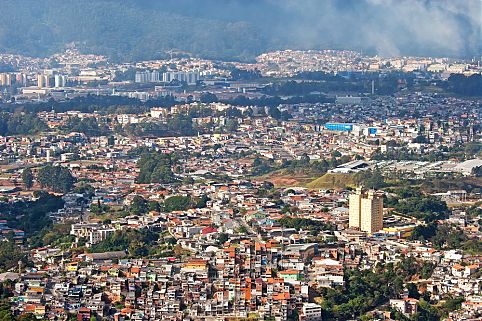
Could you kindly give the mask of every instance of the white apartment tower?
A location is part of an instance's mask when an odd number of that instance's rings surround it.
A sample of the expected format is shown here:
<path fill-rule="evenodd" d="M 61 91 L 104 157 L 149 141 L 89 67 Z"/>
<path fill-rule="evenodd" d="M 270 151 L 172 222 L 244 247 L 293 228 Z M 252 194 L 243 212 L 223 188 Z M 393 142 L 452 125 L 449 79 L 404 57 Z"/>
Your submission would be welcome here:
<path fill-rule="evenodd" d="M 360 186 L 355 193 L 350 195 L 349 200 L 349 225 L 351 228 L 355 228 L 368 233 L 375 233 L 383 228 L 383 197 L 374 190 L 364 191 Z"/>
<path fill-rule="evenodd" d="M 67 77 L 63 75 L 55 75 L 54 80 L 55 84 L 55 88 L 58 88 L 65 87 L 67 79 Z"/>

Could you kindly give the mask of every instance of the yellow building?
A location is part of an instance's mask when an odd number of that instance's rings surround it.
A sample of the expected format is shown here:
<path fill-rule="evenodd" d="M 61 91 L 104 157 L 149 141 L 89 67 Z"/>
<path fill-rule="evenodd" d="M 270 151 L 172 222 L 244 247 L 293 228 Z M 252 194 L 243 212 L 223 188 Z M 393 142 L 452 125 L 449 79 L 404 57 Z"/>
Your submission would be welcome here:
<path fill-rule="evenodd" d="M 206 270 L 208 267 L 207 261 L 203 260 L 192 260 L 183 264 L 183 269 L 192 271 L 197 270 Z"/>
<path fill-rule="evenodd" d="M 358 188 L 355 193 L 350 195 L 349 198 L 349 227 L 356 228 L 360 228 L 360 213 L 361 207 L 362 189 Z"/>
<path fill-rule="evenodd" d="M 4 73 L 0 73 L 0 86 L 11 86 L 12 84 L 12 78 L 11 74 Z"/>
<path fill-rule="evenodd" d="M 45 77 L 43 75 L 39 74 L 38 76 L 37 74 L 37 87 L 40 88 L 44 88 L 45 86 Z"/>
<path fill-rule="evenodd" d="M 78 262 L 71 262 L 66 265 L 66 270 L 70 272 L 74 272 L 78 270 Z"/>
<path fill-rule="evenodd" d="M 374 190 L 365 191 L 361 188 L 357 188 L 356 192 L 349 197 L 349 227 L 370 233 L 377 232 L 383 228 L 383 197 Z"/>

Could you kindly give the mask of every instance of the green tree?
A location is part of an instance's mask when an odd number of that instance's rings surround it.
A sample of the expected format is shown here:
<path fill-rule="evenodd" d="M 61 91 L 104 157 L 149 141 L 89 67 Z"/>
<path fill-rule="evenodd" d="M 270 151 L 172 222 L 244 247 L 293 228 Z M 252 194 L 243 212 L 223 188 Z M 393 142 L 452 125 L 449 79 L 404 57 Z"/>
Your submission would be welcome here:
<path fill-rule="evenodd" d="M 77 117 L 73 117 L 68 120 L 66 124 L 63 128 L 64 131 L 69 132 L 79 132 L 89 136 L 97 136 L 106 135 L 110 133 L 110 132 L 106 124 L 99 124 L 96 118 L 92 117 L 82 118 Z"/>
<path fill-rule="evenodd" d="M 24 169 L 22 173 L 22 182 L 26 189 L 30 189 L 33 187 L 34 177 L 34 176 L 31 169 L 29 168 L 25 169 Z"/>
<path fill-rule="evenodd" d="M 141 196 L 136 195 L 133 199 L 130 206 L 130 212 L 135 215 L 145 214 L 147 212 L 148 208 L 148 204 L 146 200 Z"/>
<path fill-rule="evenodd" d="M 468 142 L 465 146 L 464 151 L 466 155 L 468 158 L 473 157 L 481 152 L 482 152 L 482 143 L 478 142 Z"/>
<path fill-rule="evenodd" d="M 200 95 L 200 102 L 205 103 L 211 103 L 216 102 L 218 101 L 218 97 L 214 94 L 209 92 L 205 92 Z"/>
<path fill-rule="evenodd" d="M 239 233 L 242 234 L 248 234 L 249 232 L 246 226 L 242 225 L 241 225 L 238 230 Z"/>
<path fill-rule="evenodd" d="M 138 230 L 131 229 L 118 231 L 108 236 L 105 240 L 92 246 L 89 250 L 94 253 L 112 251 L 127 251 L 132 257 L 142 257 L 148 254 L 150 247 L 156 248 L 158 247 L 157 242 L 159 238 L 159 233 L 153 231 L 148 229 L 142 229 Z"/>
<path fill-rule="evenodd" d="M 216 244 L 217 243 L 219 245 L 223 245 L 228 239 L 229 241 L 229 235 L 225 233 L 220 233 L 217 238 Z"/>
<path fill-rule="evenodd" d="M 477 177 L 482 177 L 482 166 L 479 166 L 473 169 L 473 175 Z"/>
<path fill-rule="evenodd" d="M 344 278 L 345 282 L 345 287 L 333 288 L 323 288 L 319 289 L 319 295 L 323 298 L 322 307 L 323 309 L 323 320 L 342 320 L 357 319 L 374 308 L 387 303 L 390 298 L 395 298 L 400 294 L 403 289 L 403 284 L 414 276 L 420 273 L 423 265 L 413 258 L 406 257 L 402 257 L 401 261 L 396 264 L 391 263 L 384 265 L 379 265 L 372 270 L 346 269 Z M 431 315 L 433 307 L 429 306 L 427 309 Z"/>
<path fill-rule="evenodd" d="M 60 193 L 66 193 L 70 191 L 73 187 L 76 179 L 72 175 L 69 169 L 59 166 L 48 165 L 41 168 L 38 172 L 37 179 L 42 187 L 46 187 L 55 192 Z"/>
<path fill-rule="evenodd" d="M 268 110 L 268 116 L 269 116 L 275 119 L 280 120 L 281 118 L 281 114 L 280 110 L 276 107 L 274 106 L 270 106 Z"/>
<path fill-rule="evenodd" d="M 172 165 L 173 167 L 175 161 L 171 155 L 167 154 L 163 154 L 155 152 L 149 152 L 143 154 L 139 160 L 137 164 L 140 170 L 139 174 L 136 180 L 139 183 L 172 183 L 176 181 L 176 178 L 172 170 Z"/>
<path fill-rule="evenodd" d="M 31 236 L 45 227 L 50 226 L 52 222 L 48 214 L 64 207 L 64 202 L 61 197 L 56 196 L 43 191 L 35 191 L 34 193 L 35 201 L 20 201 L 12 203 L 0 203 L 0 219 L 7 219 L 10 227 L 17 229 L 23 230 L 27 236 Z"/>
<path fill-rule="evenodd" d="M 183 179 L 183 184 L 187 185 L 191 185 L 195 183 L 195 180 L 190 176 L 185 176 Z"/>
<path fill-rule="evenodd" d="M 20 248 L 11 241 L 0 241 L 0 272 L 4 272 L 13 267 L 17 267 L 18 261 L 26 259 L 22 252 Z"/>
<path fill-rule="evenodd" d="M 147 205 L 148 210 L 150 211 L 159 212 L 161 209 L 161 207 L 159 203 L 155 201 L 149 201 Z"/>
<path fill-rule="evenodd" d="M 226 121 L 226 130 L 231 133 L 236 132 L 238 128 L 238 123 L 236 119 L 233 119 L 231 118 Z"/>
<path fill-rule="evenodd" d="M 128 247 L 128 252 L 130 256 L 135 257 L 144 257 L 148 255 L 149 251 L 145 243 L 141 241 L 140 241 L 135 240 L 131 242 Z"/>
<path fill-rule="evenodd" d="M 15 320 L 15 318 L 13 314 L 9 303 L 5 301 L 4 301 L 0 303 L 0 321 L 10 321 Z"/>
<path fill-rule="evenodd" d="M 403 188 L 396 191 L 398 195 L 396 198 L 388 198 L 386 201 L 387 206 L 394 207 L 395 210 L 403 214 L 415 217 L 429 223 L 446 217 L 448 213 L 448 208 L 446 202 L 442 201 L 436 197 L 429 195 L 427 196 L 422 194 L 419 190 L 414 188 L 408 189 Z M 424 232 L 428 234 L 428 231 Z"/>
<path fill-rule="evenodd" d="M 436 308 L 431 305 L 426 301 L 422 299 L 422 300 L 419 301 L 419 305 L 418 312 L 413 318 L 416 320 L 425 321 L 440 321 L 441 317 L 441 313 Z"/>
<path fill-rule="evenodd" d="M 38 320 L 35 315 L 31 313 L 27 313 L 22 315 L 17 318 L 18 321 L 36 321 Z"/>
<path fill-rule="evenodd" d="M 0 112 L 0 135 L 4 136 L 9 135 L 23 135 L 36 134 L 48 128 L 46 124 L 38 118 L 35 114 L 27 113 L 16 113 Z"/>
<path fill-rule="evenodd" d="M 164 202 L 164 209 L 166 212 L 177 211 L 184 211 L 194 207 L 192 203 L 192 199 L 188 196 L 187 196 L 178 195 L 167 198 Z"/>
<path fill-rule="evenodd" d="M 355 180 L 358 185 L 362 185 L 368 188 L 375 189 L 380 189 L 385 187 L 386 185 L 383 176 L 381 172 L 378 168 L 374 170 L 370 170 L 362 171 L 360 172 L 355 175 Z"/>

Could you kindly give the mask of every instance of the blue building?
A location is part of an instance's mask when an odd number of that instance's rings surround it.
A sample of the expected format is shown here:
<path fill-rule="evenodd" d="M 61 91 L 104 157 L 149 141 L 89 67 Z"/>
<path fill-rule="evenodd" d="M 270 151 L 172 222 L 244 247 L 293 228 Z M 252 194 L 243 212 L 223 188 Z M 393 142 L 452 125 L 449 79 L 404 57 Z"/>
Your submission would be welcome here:
<path fill-rule="evenodd" d="M 348 132 L 353 130 L 353 124 L 349 123 L 326 123 L 325 126 L 326 129 L 332 131 L 343 131 Z"/>

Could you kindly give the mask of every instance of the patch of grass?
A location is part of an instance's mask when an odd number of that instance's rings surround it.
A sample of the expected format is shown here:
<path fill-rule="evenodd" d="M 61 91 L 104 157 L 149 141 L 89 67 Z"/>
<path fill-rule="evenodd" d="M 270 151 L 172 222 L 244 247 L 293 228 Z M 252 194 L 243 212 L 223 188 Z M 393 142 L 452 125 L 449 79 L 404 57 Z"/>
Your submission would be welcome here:
<path fill-rule="evenodd" d="M 303 187 L 310 182 L 317 178 L 307 173 L 303 173 L 302 171 L 298 171 L 295 173 L 290 173 L 284 169 L 280 169 L 264 175 L 256 177 L 255 180 L 264 181 L 268 181 L 272 183 L 277 187 L 281 188 L 286 187 Z"/>
<path fill-rule="evenodd" d="M 314 189 L 337 189 L 351 187 L 355 186 L 354 174 L 330 173 L 326 173 L 326 174 L 312 181 L 306 185 L 307 188 Z"/>

